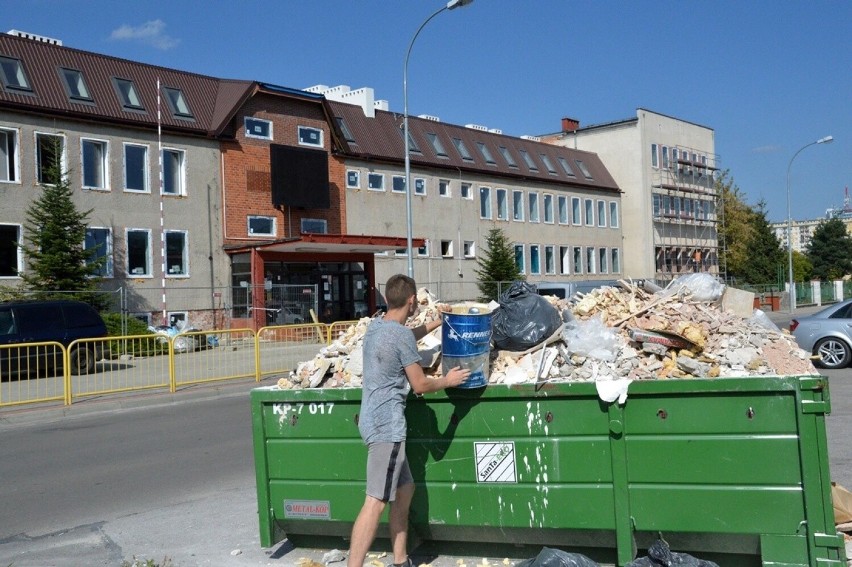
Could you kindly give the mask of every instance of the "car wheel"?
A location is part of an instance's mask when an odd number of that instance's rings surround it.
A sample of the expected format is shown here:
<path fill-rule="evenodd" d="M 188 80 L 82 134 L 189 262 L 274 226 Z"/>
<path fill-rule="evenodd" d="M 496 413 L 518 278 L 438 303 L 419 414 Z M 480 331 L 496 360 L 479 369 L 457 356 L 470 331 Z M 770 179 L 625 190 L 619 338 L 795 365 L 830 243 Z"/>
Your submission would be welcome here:
<path fill-rule="evenodd" d="M 92 373 L 95 369 L 95 357 L 93 352 L 89 349 L 83 346 L 75 346 L 69 354 L 70 368 L 71 374 L 75 375 L 88 374 Z"/>
<path fill-rule="evenodd" d="M 821 368 L 830 369 L 836 369 L 843 368 L 849 365 L 852 353 L 848 344 L 839 339 L 831 337 L 821 339 L 817 342 L 814 348 L 814 354 L 819 356 L 815 364 Z"/>

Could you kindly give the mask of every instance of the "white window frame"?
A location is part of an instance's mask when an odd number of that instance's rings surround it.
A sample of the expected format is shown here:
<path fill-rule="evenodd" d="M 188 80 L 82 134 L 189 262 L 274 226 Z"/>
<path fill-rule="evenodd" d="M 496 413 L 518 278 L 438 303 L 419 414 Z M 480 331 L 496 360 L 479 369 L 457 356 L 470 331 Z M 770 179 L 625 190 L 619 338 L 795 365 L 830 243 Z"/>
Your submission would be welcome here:
<path fill-rule="evenodd" d="M 464 258 L 468 258 L 468 259 L 476 257 L 476 245 L 475 241 L 469 240 L 464 240 L 463 243 L 463 252 Z"/>
<path fill-rule="evenodd" d="M 496 220 L 508 221 L 508 190 L 504 188 L 495 188 L 496 197 L 497 211 Z"/>
<path fill-rule="evenodd" d="M 519 190 L 512 190 L 512 220 L 518 222 L 524 222 L 525 218 L 525 200 L 523 191 Z"/>
<path fill-rule="evenodd" d="M 554 202 L 553 195 L 548 193 L 544 193 L 543 196 L 542 206 L 543 210 L 543 222 L 546 224 L 554 224 L 555 220 L 554 213 L 554 208 L 553 206 Z"/>
<path fill-rule="evenodd" d="M 651 167 L 655 169 L 659 169 L 659 161 L 658 144 L 652 142 L 651 147 Z"/>
<path fill-rule="evenodd" d="M 304 146 L 318 148 L 324 148 L 324 131 L 320 128 L 308 126 L 300 125 L 297 128 L 297 138 L 299 146 Z M 303 132 L 319 132 L 319 142 L 303 141 Z"/>
<path fill-rule="evenodd" d="M 187 176 L 186 151 L 178 148 L 164 147 L 162 150 L 161 160 L 163 181 L 160 190 L 160 194 L 166 196 L 187 196 Z M 177 175 L 174 177 L 177 184 L 176 191 L 167 191 L 167 185 L 166 183 L 167 173 L 166 155 L 179 156 Z"/>
<path fill-rule="evenodd" d="M 404 176 L 392 175 L 392 182 L 391 193 L 405 193 L 406 178 Z M 397 187 L 399 181 L 400 188 Z"/>
<path fill-rule="evenodd" d="M 571 247 L 566 245 L 560 245 L 559 249 L 560 267 L 560 273 L 563 275 L 570 275 L 571 271 Z"/>
<path fill-rule="evenodd" d="M 585 248 L 586 274 L 597 274 L 596 263 L 596 250 L 594 246 L 589 246 Z"/>
<path fill-rule="evenodd" d="M 529 216 L 529 223 L 540 223 L 540 208 L 538 198 L 538 192 L 534 191 L 530 191 L 528 194 Z"/>
<path fill-rule="evenodd" d="M 517 268 L 520 274 L 527 274 L 526 269 L 525 246 L 522 244 L 514 244 L 515 263 Z"/>
<path fill-rule="evenodd" d="M 462 199 L 469 200 L 473 200 L 472 188 L 472 184 L 468 183 L 460 183 L 460 195 Z"/>
<path fill-rule="evenodd" d="M 92 258 L 94 262 L 102 256 L 106 259 L 101 269 L 102 273 L 97 274 L 98 277 L 105 278 L 114 278 L 113 247 L 113 238 L 112 229 L 109 227 L 102 227 L 92 226 L 86 228 L 86 235 L 87 237 L 89 231 L 104 231 L 106 234 L 106 238 L 105 243 L 106 249 L 102 255 L 97 255 Z M 86 249 L 86 237 L 84 238 L 83 248 Z"/>
<path fill-rule="evenodd" d="M 450 180 L 440 179 L 438 183 L 438 192 L 440 197 L 444 197 L 448 198 L 452 197 L 451 186 Z"/>
<path fill-rule="evenodd" d="M 480 218 L 489 220 L 493 218 L 491 202 L 491 188 L 486 186 L 480 186 L 480 207 L 479 205 Z"/>
<path fill-rule="evenodd" d="M 259 118 L 250 116 L 244 116 L 244 134 L 246 138 L 260 139 L 265 140 L 273 140 L 273 122 L 269 120 Z M 257 134 L 252 131 L 250 127 L 250 122 L 255 123 L 259 126 L 266 125 L 268 129 L 268 135 Z"/>
<path fill-rule="evenodd" d="M 573 246 L 571 250 L 571 254 L 572 270 L 574 274 L 583 274 L 584 272 L 582 246 Z"/>
<path fill-rule="evenodd" d="M 24 256 L 21 244 L 23 240 L 23 225 L 16 223 L 0 223 L 0 226 L 7 227 L 13 227 L 16 232 L 16 243 L 15 266 L 9 266 L 17 273 L 10 275 L 0 275 L 0 280 L 20 279 L 20 273 L 25 271 L 24 264 Z"/>
<path fill-rule="evenodd" d="M 106 140 L 90 138 L 80 138 L 80 142 L 81 186 L 83 189 L 108 191 L 110 187 L 109 181 L 110 177 L 109 172 L 109 142 Z M 87 144 L 100 148 L 100 155 L 95 167 L 100 169 L 100 185 L 86 184 L 86 178 L 87 172 L 85 155 Z"/>
<path fill-rule="evenodd" d="M 584 222 L 585 226 L 594 226 L 594 200 L 588 198 L 584 200 L 584 216 L 585 214 Z"/>
<path fill-rule="evenodd" d="M 610 261 L 611 268 L 611 273 L 616 274 L 621 273 L 621 257 L 619 248 L 611 248 L 611 263 Z"/>
<path fill-rule="evenodd" d="M 544 270 L 546 274 L 550 275 L 554 275 L 556 272 L 556 259 L 555 255 L 556 253 L 556 249 L 554 245 L 544 245 Z"/>
<path fill-rule="evenodd" d="M 599 273 L 604 274 L 608 274 L 608 251 L 606 247 L 602 247 L 598 249 L 598 256 L 597 260 L 598 264 L 598 269 Z"/>
<path fill-rule="evenodd" d="M 577 226 L 582 226 L 582 203 L 580 197 L 571 197 L 571 224 Z"/>
<path fill-rule="evenodd" d="M 606 227 L 606 221 L 607 223 L 606 214 L 606 202 L 603 200 L 597 200 L 597 227 Z"/>
<path fill-rule="evenodd" d="M 34 132 L 35 143 L 34 154 L 35 178 L 38 184 L 50 184 L 44 179 L 42 179 L 40 163 L 40 146 L 39 141 L 41 137 L 48 137 L 59 138 L 61 141 L 61 149 L 59 161 L 59 174 L 60 178 L 64 178 L 67 168 L 67 141 L 65 135 L 41 131 Z"/>
<path fill-rule="evenodd" d="M 564 195 L 557 195 L 557 212 L 558 224 L 563 225 L 568 225 L 570 216 L 569 215 L 568 201 L 568 197 Z"/>
<path fill-rule="evenodd" d="M 612 228 L 619 228 L 619 224 L 618 201 L 609 201 L 609 226 Z"/>
<path fill-rule="evenodd" d="M 189 271 L 189 250 L 188 231 L 184 230 L 165 230 L 164 234 L 166 250 L 166 257 L 163 262 L 166 272 L 165 274 L 166 278 L 187 278 L 190 276 Z M 178 235 L 182 236 L 182 241 L 181 260 L 179 265 L 169 263 L 168 256 L 169 240 L 172 235 Z"/>
<path fill-rule="evenodd" d="M 384 181 L 384 174 L 380 173 L 370 172 L 368 174 L 368 190 L 373 191 L 378 191 L 385 192 Z M 378 186 L 374 188 L 374 180 L 378 181 Z"/>
<path fill-rule="evenodd" d="M 417 257 L 429 257 L 430 253 L 430 240 L 425 238 L 424 246 L 417 248 Z"/>
<path fill-rule="evenodd" d="M 137 228 L 127 228 L 125 231 L 125 273 L 128 278 L 153 278 L 152 267 L 152 250 L 151 229 Z M 147 244 L 145 254 L 146 256 L 145 261 L 144 272 L 131 272 L 130 263 L 130 247 L 129 238 L 131 233 L 142 233 L 146 235 Z"/>
<path fill-rule="evenodd" d="M 422 196 L 426 196 L 427 193 L 426 188 L 426 178 L 414 178 L 414 195 Z"/>
<path fill-rule="evenodd" d="M 530 266 L 530 275 L 540 275 L 542 271 L 541 268 L 541 249 L 540 245 L 536 244 L 529 244 Z"/>
<path fill-rule="evenodd" d="M 124 142 L 122 152 L 123 174 L 123 191 L 133 193 L 150 193 L 149 174 L 149 149 L 148 145 Z M 128 181 L 127 149 L 132 147 L 135 148 L 140 148 L 144 150 L 144 162 L 142 165 L 143 185 L 143 189 L 128 188 Z"/>
<path fill-rule="evenodd" d="M 0 127 L 0 157 L 3 159 L 0 162 L 0 171 L 3 176 L 0 180 L 0 183 L 8 183 L 21 184 L 20 163 L 19 153 L 20 149 L 20 131 L 14 128 Z"/>
<path fill-rule="evenodd" d="M 454 258 L 454 240 L 441 240 L 441 254 L 442 258 Z"/>
<path fill-rule="evenodd" d="M 357 170 L 350 169 L 346 171 L 346 187 L 349 189 L 360 189 L 360 181 L 361 179 L 360 172 L 361 171 Z M 354 177 L 354 183 L 350 182 Z"/>
<path fill-rule="evenodd" d="M 253 237 L 266 238 L 271 236 L 273 237 L 277 236 L 277 218 L 273 216 L 259 215 L 248 215 L 247 218 L 246 230 L 249 237 Z M 267 220 L 271 221 L 272 228 L 271 232 L 254 232 L 252 229 L 252 220 Z"/>

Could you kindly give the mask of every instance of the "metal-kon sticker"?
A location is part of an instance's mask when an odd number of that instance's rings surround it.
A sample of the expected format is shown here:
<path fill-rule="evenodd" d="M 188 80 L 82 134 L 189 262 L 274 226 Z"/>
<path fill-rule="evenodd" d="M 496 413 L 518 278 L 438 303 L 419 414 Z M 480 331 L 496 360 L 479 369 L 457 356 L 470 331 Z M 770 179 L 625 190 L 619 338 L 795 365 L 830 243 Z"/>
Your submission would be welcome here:
<path fill-rule="evenodd" d="M 517 483 L 515 442 L 474 442 L 476 463 L 477 483 Z"/>
<path fill-rule="evenodd" d="M 308 500 L 284 500 L 283 504 L 284 510 L 284 517 L 294 519 L 305 519 L 330 520 L 330 505 L 329 501 Z"/>

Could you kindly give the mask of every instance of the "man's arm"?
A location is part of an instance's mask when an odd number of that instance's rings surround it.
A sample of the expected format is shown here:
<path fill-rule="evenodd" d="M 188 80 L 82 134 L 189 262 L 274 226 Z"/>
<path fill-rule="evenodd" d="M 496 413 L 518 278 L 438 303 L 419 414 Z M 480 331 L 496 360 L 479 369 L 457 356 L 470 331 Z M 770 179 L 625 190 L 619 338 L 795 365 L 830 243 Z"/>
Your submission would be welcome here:
<path fill-rule="evenodd" d="M 405 372 L 409 382 L 415 394 L 420 395 L 441 390 L 446 388 L 458 386 L 468 379 L 471 370 L 464 370 L 458 366 L 450 370 L 447 374 L 435 379 L 427 378 L 424 373 L 422 368 L 419 363 L 413 363 L 405 367 Z"/>

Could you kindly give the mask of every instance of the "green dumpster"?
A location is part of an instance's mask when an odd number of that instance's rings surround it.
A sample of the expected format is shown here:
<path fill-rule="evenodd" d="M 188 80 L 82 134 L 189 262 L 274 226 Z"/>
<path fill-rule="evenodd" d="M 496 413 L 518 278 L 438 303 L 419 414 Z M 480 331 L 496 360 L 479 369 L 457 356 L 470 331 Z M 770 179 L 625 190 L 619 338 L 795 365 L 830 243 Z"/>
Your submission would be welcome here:
<path fill-rule="evenodd" d="M 408 400 L 408 456 L 417 487 L 411 513 L 412 534 L 423 542 L 467 542 L 544 545 L 582 552 L 599 561 L 623 566 L 661 534 L 673 549 L 729 566 L 846 566 L 844 540 L 834 527 L 824 416 L 830 411 L 828 380 L 820 376 L 795 377 L 635 381 L 624 405 L 600 401 L 594 383 L 547 383 L 448 391 Z M 366 453 L 357 429 L 361 389 L 280 390 L 274 387 L 254 389 L 251 394 L 261 543 L 266 548 L 287 537 L 297 545 L 306 547 L 331 538 L 347 538 L 363 502 Z"/>

